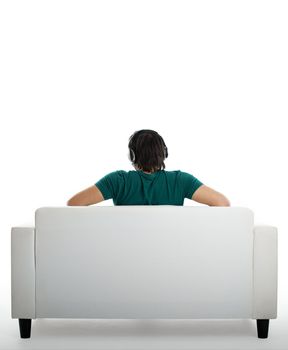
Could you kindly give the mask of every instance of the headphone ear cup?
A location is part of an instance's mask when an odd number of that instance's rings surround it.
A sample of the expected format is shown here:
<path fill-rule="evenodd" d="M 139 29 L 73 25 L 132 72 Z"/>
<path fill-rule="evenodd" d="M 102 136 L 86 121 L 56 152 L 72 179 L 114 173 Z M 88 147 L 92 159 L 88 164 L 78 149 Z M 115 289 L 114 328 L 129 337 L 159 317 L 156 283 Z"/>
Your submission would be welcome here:
<path fill-rule="evenodd" d="M 133 150 L 133 149 L 130 148 L 130 158 L 133 163 L 135 160 L 135 154 Z"/>

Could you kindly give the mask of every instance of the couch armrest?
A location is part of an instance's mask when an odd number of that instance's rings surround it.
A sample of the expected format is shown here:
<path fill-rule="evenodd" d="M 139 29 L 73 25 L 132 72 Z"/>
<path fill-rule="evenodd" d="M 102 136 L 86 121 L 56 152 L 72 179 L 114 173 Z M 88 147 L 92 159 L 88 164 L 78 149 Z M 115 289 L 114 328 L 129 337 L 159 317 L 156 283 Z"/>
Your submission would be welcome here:
<path fill-rule="evenodd" d="M 278 233 L 276 227 L 263 225 L 254 225 L 254 238 L 253 271 L 253 319 L 270 319 L 277 318 L 277 285 L 278 277 L 277 279 L 278 271 Z"/>
<path fill-rule="evenodd" d="M 34 249 L 35 227 L 12 227 L 11 232 L 11 312 L 12 318 L 35 318 L 35 251 Z"/>

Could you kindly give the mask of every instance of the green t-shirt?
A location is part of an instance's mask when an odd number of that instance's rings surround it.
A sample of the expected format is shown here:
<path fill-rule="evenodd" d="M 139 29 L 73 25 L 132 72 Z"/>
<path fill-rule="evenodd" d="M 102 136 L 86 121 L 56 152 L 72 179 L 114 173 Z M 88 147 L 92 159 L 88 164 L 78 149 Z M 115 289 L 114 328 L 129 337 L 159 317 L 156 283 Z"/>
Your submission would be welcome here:
<path fill-rule="evenodd" d="M 101 192 L 105 200 L 113 199 L 114 205 L 176 205 L 183 206 L 184 198 L 191 198 L 193 194 L 203 183 L 191 174 L 179 170 L 173 171 L 160 170 L 150 174 L 145 173 L 140 170 L 125 171 L 123 170 L 118 170 L 109 173 L 99 180 L 95 184 Z"/>

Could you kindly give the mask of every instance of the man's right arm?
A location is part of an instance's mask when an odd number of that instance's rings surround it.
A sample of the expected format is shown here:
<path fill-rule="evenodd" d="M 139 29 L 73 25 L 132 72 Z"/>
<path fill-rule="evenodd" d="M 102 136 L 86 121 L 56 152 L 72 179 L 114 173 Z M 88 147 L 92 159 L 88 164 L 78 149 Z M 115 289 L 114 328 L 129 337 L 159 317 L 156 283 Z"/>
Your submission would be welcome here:
<path fill-rule="evenodd" d="M 197 202 L 211 206 L 230 206 L 230 202 L 229 201 L 224 195 L 217 191 L 203 184 L 194 192 L 191 199 Z"/>

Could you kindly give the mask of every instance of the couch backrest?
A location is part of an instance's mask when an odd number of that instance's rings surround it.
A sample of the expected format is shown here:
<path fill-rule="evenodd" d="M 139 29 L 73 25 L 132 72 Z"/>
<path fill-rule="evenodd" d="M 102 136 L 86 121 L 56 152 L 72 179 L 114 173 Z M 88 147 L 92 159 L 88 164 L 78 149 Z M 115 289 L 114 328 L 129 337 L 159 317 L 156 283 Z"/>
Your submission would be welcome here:
<path fill-rule="evenodd" d="M 215 318 L 251 317 L 252 308 L 253 238 L 254 216 L 250 209 L 241 207 L 169 206 L 97 206 L 79 207 L 42 207 L 35 211 L 36 299 L 36 317 L 129 318 Z"/>

